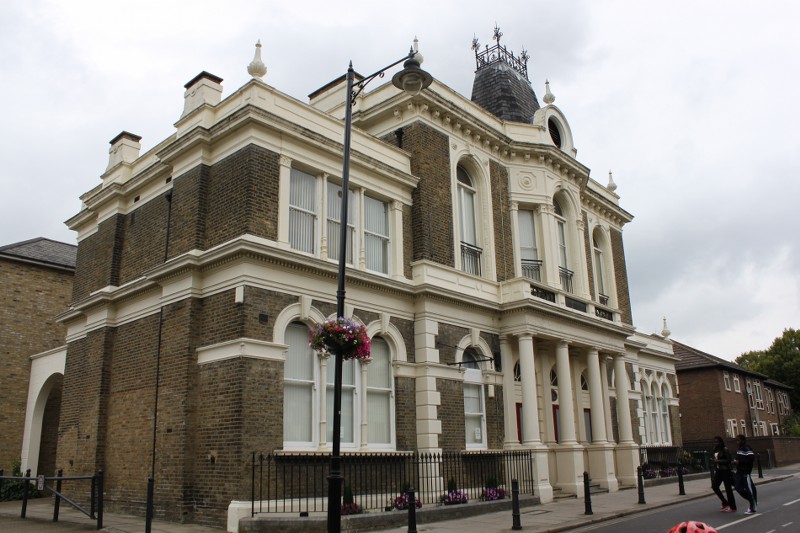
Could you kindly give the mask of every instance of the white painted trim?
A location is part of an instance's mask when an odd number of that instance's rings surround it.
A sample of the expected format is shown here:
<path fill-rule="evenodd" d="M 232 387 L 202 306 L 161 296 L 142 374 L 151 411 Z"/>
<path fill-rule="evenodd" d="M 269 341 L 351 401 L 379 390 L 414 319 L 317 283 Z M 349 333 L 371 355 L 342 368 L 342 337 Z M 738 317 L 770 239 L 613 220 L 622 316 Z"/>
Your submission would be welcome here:
<path fill-rule="evenodd" d="M 285 357 L 288 346 L 284 344 L 269 342 L 246 338 L 241 338 L 209 346 L 197 348 L 198 365 L 203 365 L 238 358 L 247 358 L 280 361 L 285 361 Z"/>

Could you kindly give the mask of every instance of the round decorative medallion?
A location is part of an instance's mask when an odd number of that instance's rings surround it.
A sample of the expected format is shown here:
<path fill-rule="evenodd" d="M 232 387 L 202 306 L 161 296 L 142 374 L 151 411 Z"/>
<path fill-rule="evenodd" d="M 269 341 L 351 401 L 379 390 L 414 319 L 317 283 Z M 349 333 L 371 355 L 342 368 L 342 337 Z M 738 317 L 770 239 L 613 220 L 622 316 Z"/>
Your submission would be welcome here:
<path fill-rule="evenodd" d="M 535 180 L 533 176 L 529 174 L 523 174 L 519 176 L 518 182 L 521 189 L 530 191 L 530 190 L 534 189 L 535 185 Z"/>

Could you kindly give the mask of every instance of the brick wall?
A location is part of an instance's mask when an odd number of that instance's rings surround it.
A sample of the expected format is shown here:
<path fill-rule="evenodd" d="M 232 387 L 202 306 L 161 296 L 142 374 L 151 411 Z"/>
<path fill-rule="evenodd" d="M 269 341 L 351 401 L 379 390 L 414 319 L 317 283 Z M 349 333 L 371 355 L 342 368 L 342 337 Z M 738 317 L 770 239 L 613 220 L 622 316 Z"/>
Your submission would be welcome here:
<path fill-rule="evenodd" d="M 490 177 L 493 212 L 493 222 L 495 234 L 495 253 L 497 277 L 497 281 L 503 281 L 514 278 L 514 259 L 515 255 L 512 244 L 512 237 L 510 213 L 510 208 L 508 204 L 508 170 L 493 160 L 490 163 Z"/>
<path fill-rule="evenodd" d="M 689 442 L 701 440 L 709 441 L 716 435 L 725 435 L 725 421 L 724 408 L 720 399 L 724 390 L 721 371 L 715 368 L 709 368 L 689 371 L 678 371 L 678 381 L 680 385 L 680 424 L 683 441 Z"/>
<path fill-rule="evenodd" d="M 411 166 L 411 173 L 420 178 L 419 185 L 412 193 L 412 231 L 404 237 L 412 240 L 413 254 L 412 260 L 428 259 L 444 265 L 454 266 L 453 245 L 454 241 L 451 193 L 451 176 L 448 137 L 428 126 L 418 122 L 404 128 L 403 148 L 412 153 Z"/>
<path fill-rule="evenodd" d="M 4 428 L 0 433 L 0 467 L 10 471 L 14 461 L 20 459 L 26 406 L 31 365 L 29 356 L 63 345 L 65 341 L 66 328 L 55 321 L 55 316 L 65 311 L 69 305 L 73 279 L 73 273 L 0 259 L 0 388 L 3 392 L 3 407 L 0 411 L 0 427 Z"/>
<path fill-rule="evenodd" d="M 417 449 L 417 443 L 416 436 L 417 432 L 416 423 L 416 395 L 415 380 L 412 378 L 398 378 L 395 378 L 395 409 L 396 431 L 396 446 L 397 450 L 413 451 Z"/>
<path fill-rule="evenodd" d="M 125 215 L 115 215 L 99 223 L 96 232 L 81 241 L 78 246 L 72 301 L 78 301 L 86 297 L 92 292 L 106 286 L 119 284 L 119 274 L 121 250 L 124 239 Z"/>
<path fill-rule="evenodd" d="M 610 232 L 617 296 L 618 307 L 622 315 L 622 322 L 626 324 L 633 324 L 628 282 L 627 270 L 623 243 L 622 232 L 614 229 L 613 228 Z"/>
<path fill-rule="evenodd" d="M 442 379 L 438 379 L 437 384 L 437 390 L 441 396 L 441 404 L 437 410 L 442 427 L 442 432 L 439 438 L 439 445 L 445 451 L 460 451 L 464 449 L 466 440 L 465 433 L 464 403 L 462 382 Z"/>

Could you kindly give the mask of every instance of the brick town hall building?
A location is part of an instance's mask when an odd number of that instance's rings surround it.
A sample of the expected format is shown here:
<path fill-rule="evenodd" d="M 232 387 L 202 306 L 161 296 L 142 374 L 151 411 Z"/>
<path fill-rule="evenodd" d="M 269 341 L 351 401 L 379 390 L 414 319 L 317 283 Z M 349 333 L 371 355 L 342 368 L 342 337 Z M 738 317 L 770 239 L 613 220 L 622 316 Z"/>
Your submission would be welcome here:
<path fill-rule="evenodd" d="M 610 492 L 634 483 L 640 442 L 680 443 L 672 347 L 660 337 L 637 334 L 633 325 L 622 229 L 633 217 L 621 207 L 613 180 L 598 184 L 578 159 L 573 134 L 548 85 L 541 106 L 528 80 L 527 55 L 515 56 L 499 43 L 476 52 L 477 67 L 471 100 L 438 81 L 414 97 L 386 83 L 359 95 L 354 105 L 350 178 L 345 314 L 364 324 L 372 340 L 373 362 L 344 364 L 341 439 L 343 453 L 531 450 L 536 495 L 547 502 L 556 490 L 583 495 L 583 470 Z M 332 361 L 308 348 L 308 327 L 335 315 L 342 162 L 345 103 L 345 79 L 334 80 L 301 102 L 264 82 L 258 47 L 251 80 L 222 100 L 222 79 L 204 71 L 186 84 L 185 105 L 173 134 L 140 155 L 140 137 L 124 131 L 111 141 L 110 161 L 99 185 L 81 196 L 83 208 L 66 223 L 77 233 L 78 249 L 71 307 L 59 317 L 67 329 L 56 465 L 69 475 L 105 470 L 107 507 L 141 513 L 155 447 L 156 515 L 171 520 L 223 524 L 231 501 L 249 499 L 250 452 L 303 454 L 331 449 Z M 660 431 L 645 431 L 642 386 L 654 400 Z"/>

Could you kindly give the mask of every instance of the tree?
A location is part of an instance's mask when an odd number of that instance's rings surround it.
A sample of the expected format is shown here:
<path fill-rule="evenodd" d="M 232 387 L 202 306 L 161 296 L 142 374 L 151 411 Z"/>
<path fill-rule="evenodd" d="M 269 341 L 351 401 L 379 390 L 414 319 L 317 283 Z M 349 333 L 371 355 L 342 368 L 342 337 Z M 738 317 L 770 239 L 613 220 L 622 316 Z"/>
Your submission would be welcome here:
<path fill-rule="evenodd" d="M 794 388 L 789 393 L 792 409 L 796 410 L 800 409 L 800 329 L 787 328 L 780 337 L 776 338 L 768 349 L 763 351 L 752 351 L 744 353 L 737 358 L 735 362 L 746 369 L 765 374 L 770 378 Z"/>

